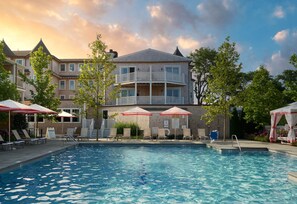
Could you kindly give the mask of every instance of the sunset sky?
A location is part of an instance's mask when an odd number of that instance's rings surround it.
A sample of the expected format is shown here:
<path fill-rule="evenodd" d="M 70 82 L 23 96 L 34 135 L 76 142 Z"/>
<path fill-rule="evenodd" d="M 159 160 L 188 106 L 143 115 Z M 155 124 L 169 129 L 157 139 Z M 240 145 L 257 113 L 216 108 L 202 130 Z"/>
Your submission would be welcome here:
<path fill-rule="evenodd" d="M 96 34 L 101 34 L 103 41 L 107 44 L 109 49 L 116 50 L 120 56 L 141 50 L 151 48 L 171 53 L 178 47 L 185 57 L 191 52 L 202 47 L 218 48 L 229 35 L 231 41 L 237 43 L 237 50 L 240 54 L 240 60 L 243 64 L 243 71 L 254 71 L 259 65 L 263 64 L 274 74 L 278 74 L 291 67 L 288 63 L 290 55 L 297 52 L 297 0 L 291 0 L 158 0 L 19 0 L 12 0 L 6 1 L 0 0 L 0 38 L 4 40 L 12 50 L 32 50 L 41 38 L 52 54 L 59 58 L 86 58 L 89 51 L 88 44 L 96 39 Z"/>

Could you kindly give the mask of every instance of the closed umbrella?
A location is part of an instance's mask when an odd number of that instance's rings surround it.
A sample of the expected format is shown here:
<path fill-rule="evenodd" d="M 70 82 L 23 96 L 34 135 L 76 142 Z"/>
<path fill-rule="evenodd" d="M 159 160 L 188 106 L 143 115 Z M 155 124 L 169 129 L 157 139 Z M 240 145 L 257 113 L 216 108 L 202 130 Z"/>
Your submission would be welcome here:
<path fill-rule="evenodd" d="M 9 114 L 9 129 L 8 133 L 9 137 L 9 143 L 11 138 L 10 130 L 11 131 L 10 117 L 12 111 L 23 111 L 23 113 L 33 112 L 37 112 L 39 111 L 26 105 L 9 99 L 8 100 L 2 101 L 0 101 L 0 111 L 4 112 L 8 112 Z"/>
<path fill-rule="evenodd" d="M 179 108 L 175 106 L 171 108 L 160 113 L 161 116 L 172 116 L 173 118 L 177 118 L 181 116 L 188 116 L 192 114 L 192 113 L 183 109 Z M 175 140 L 176 138 L 176 127 L 174 128 L 175 130 Z"/>
<path fill-rule="evenodd" d="M 138 122 L 138 118 L 139 114 L 141 116 L 151 116 L 152 114 L 152 113 L 148 111 L 137 106 L 138 107 L 135 107 L 126 111 L 122 112 L 122 115 L 125 116 L 136 116 L 136 123 Z M 138 128 L 136 128 L 136 135 L 138 138 Z"/>

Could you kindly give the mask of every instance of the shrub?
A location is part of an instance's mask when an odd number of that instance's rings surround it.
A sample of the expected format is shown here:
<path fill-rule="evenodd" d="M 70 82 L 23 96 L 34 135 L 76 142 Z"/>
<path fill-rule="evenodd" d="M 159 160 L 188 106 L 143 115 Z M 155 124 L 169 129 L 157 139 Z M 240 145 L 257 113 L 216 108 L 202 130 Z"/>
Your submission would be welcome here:
<path fill-rule="evenodd" d="M 132 136 L 136 136 L 136 129 L 138 129 L 138 134 L 138 136 L 140 131 L 139 130 L 140 129 L 138 125 L 139 124 L 133 123 L 126 123 L 122 122 L 118 122 L 116 123 L 115 123 L 114 127 L 117 128 L 117 134 L 123 134 L 123 129 L 126 128 L 131 128 L 131 134 Z"/>

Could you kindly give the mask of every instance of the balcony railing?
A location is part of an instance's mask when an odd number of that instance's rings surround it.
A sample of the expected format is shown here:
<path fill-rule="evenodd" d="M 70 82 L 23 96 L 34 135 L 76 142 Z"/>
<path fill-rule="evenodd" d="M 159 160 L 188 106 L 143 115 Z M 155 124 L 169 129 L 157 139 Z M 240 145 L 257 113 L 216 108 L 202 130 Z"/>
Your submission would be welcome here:
<path fill-rule="evenodd" d="M 163 82 L 180 83 L 185 84 L 185 76 L 182 72 L 182 74 L 178 74 L 165 72 L 143 72 L 139 71 L 137 72 L 124 74 L 116 75 L 116 83 L 120 83 L 139 82 L 151 82 L 149 81 L 156 82 Z"/>
<path fill-rule="evenodd" d="M 152 96 L 150 102 L 150 97 L 148 96 L 131 96 L 127 97 L 121 97 L 116 100 L 117 105 L 123 105 L 142 104 L 184 104 L 184 98 L 182 97 L 166 97 L 166 102 L 164 96 Z"/>
<path fill-rule="evenodd" d="M 16 84 L 17 87 L 23 89 L 24 89 L 25 85 L 24 87 L 25 84 L 21 78 L 22 77 L 17 76 L 16 81 L 14 75 L 10 74 L 12 75 L 9 75 L 9 79 L 12 83 Z"/>

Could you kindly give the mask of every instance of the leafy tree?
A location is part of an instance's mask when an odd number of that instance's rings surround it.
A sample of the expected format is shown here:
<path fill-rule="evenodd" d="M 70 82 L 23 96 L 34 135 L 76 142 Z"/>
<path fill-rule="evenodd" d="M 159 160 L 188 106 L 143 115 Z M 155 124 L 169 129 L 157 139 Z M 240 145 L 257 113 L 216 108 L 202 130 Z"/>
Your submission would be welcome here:
<path fill-rule="evenodd" d="M 201 48 L 196 50 L 190 54 L 190 57 L 192 61 L 192 65 L 193 65 L 192 71 L 196 77 L 195 79 L 194 90 L 196 97 L 198 101 L 198 105 L 202 105 L 208 90 L 207 81 L 209 75 L 210 67 L 214 65 L 215 58 L 217 54 L 217 51 L 213 49 L 207 48 Z"/>
<path fill-rule="evenodd" d="M 98 35 L 96 40 L 89 44 L 89 48 L 91 49 L 92 55 L 90 55 L 81 68 L 81 72 L 79 78 L 79 86 L 75 98 L 75 103 L 76 103 L 82 106 L 86 104 L 87 108 L 94 113 L 98 122 L 101 115 L 100 108 L 108 102 L 114 100 L 118 95 L 121 86 L 113 87 L 115 80 L 114 70 L 117 68 L 111 60 L 111 56 L 105 51 L 107 47 L 105 43 L 101 41 L 101 35 Z M 97 132 L 96 138 L 98 142 L 98 130 Z"/>
<path fill-rule="evenodd" d="M 263 126 L 270 123 L 270 116 L 269 112 L 274 109 L 275 109 L 284 104 L 284 98 L 282 92 L 278 90 L 275 84 L 273 79 L 269 76 L 269 72 L 264 66 L 260 66 L 260 68 L 254 72 L 254 77 L 252 81 L 243 93 L 244 97 L 243 104 L 243 108 L 245 115 L 245 120 L 248 122 L 253 122 L 259 125 L 259 126 Z"/>
<path fill-rule="evenodd" d="M 44 51 L 43 53 L 43 47 L 40 46 L 37 51 L 31 53 L 30 58 L 30 62 L 33 70 L 36 77 L 35 79 L 31 79 L 29 78 L 25 75 L 21 75 L 23 79 L 26 83 L 31 85 L 34 89 L 30 89 L 31 97 L 33 97 L 29 100 L 34 104 L 38 104 L 53 110 L 57 110 L 58 107 L 60 103 L 60 100 L 56 97 L 55 96 L 55 91 L 57 87 L 56 85 L 51 82 L 51 78 L 52 72 L 49 68 L 49 65 L 51 61 L 51 56 L 47 55 Z"/>
<path fill-rule="evenodd" d="M 238 64 L 239 56 L 235 48 L 235 43 L 229 43 L 229 37 L 227 37 L 224 43 L 219 47 L 217 55 L 215 59 L 215 63 L 210 69 L 210 76 L 208 79 L 208 85 L 209 91 L 206 96 L 205 102 L 211 105 L 204 108 L 208 111 L 201 117 L 205 120 L 206 124 L 209 124 L 220 114 L 224 115 L 224 141 L 227 134 L 227 121 L 231 114 L 229 110 L 231 105 L 236 105 L 236 97 L 241 87 L 242 81 L 242 76 L 241 72 L 242 64 Z"/>
<path fill-rule="evenodd" d="M 284 70 L 282 74 L 277 76 L 277 79 L 281 81 L 283 84 L 284 88 L 283 92 L 285 96 L 286 97 L 290 100 L 292 100 L 288 102 L 295 101 L 297 101 L 297 70 Z M 296 68 L 297 68 L 297 55 L 295 54 L 293 55 L 292 55 L 290 59 L 290 63 Z"/>
<path fill-rule="evenodd" d="M 4 44 L 2 40 L 0 43 L 0 91 L 0 101 L 10 99 L 15 100 L 19 100 L 20 98 L 19 93 L 16 86 L 13 82 L 10 81 L 9 76 L 10 73 L 4 68 L 6 57 L 4 53 Z"/>

